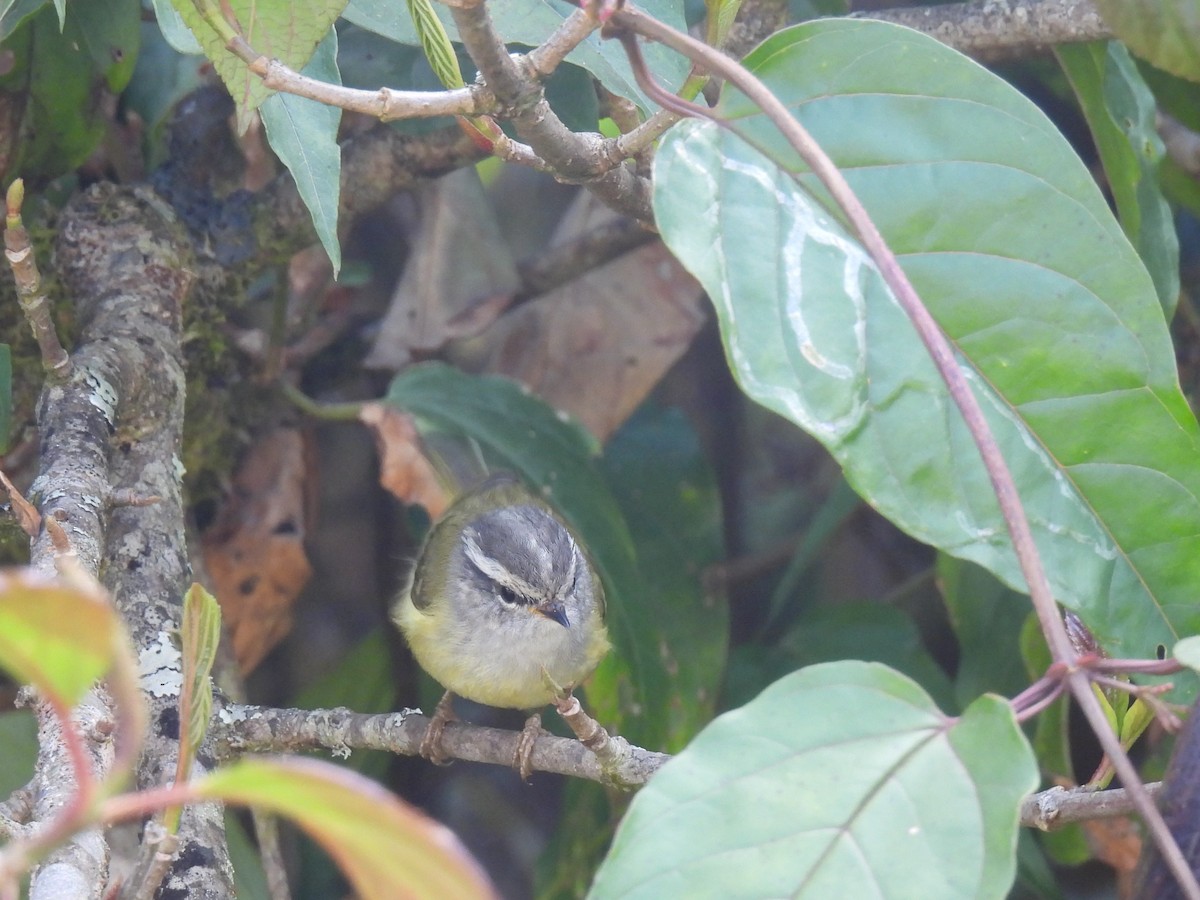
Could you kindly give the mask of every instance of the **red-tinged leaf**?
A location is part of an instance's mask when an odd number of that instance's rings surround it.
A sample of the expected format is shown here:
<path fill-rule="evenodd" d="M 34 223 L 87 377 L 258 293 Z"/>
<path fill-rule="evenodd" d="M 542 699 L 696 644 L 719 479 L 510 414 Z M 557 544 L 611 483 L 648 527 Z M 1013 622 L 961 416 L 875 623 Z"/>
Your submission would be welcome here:
<path fill-rule="evenodd" d="M 392 898 L 491 898 L 497 896 L 480 867 L 448 829 L 410 807 L 372 781 L 346 769 L 315 760 L 272 758 L 247 758 L 214 773 L 194 785 L 199 796 L 261 808 L 295 819 L 338 863 L 361 899 L 388 900 Z"/>
<path fill-rule="evenodd" d="M 67 706 L 73 705 L 110 667 L 120 626 L 116 613 L 98 586 L 93 590 L 80 586 L 69 586 L 26 570 L 0 571 L 0 666 L 21 682 L 32 684 L 45 696 Z"/>
<path fill-rule="evenodd" d="M 182 654 L 183 680 L 180 701 L 181 745 L 181 757 L 191 757 L 199 746 L 206 732 L 212 705 L 212 685 L 209 677 L 220 640 L 220 608 L 216 599 L 199 584 L 193 584 L 185 596 L 182 626 Z"/>

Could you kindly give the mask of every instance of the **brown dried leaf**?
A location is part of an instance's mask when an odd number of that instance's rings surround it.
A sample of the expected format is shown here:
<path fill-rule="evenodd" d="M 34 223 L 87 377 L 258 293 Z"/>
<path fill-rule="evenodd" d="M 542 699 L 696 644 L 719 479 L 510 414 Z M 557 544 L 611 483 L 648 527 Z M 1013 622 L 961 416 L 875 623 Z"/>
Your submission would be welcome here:
<path fill-rule="evenodd" d="M 40 532 L 42 520 L 40 514 L 34 506 L 27 501 L 0 469 L 0 484 L 8 494 L 16 520 L 20 528 L 31 538 L 36 537 Z"/>
<path fill-rule="evenodd" d="M 1092 857 L 1112 867 L 1117 877 L 1117 895 L 1122 898 L 1130 898 L 1133 885 L 1133 879 L 1142 848 L 1142 839 L 1138 828 L 1130 817 L 1117 816 L 1112 818 L 1087 820 L 1079 822 Z M 1079 786 L 1069 779 L 1057 775 L 1053 780 L 1056 785 L 1068 790 L 1076 790 Z"/>
<path fill-rule="evenodd" d="M 1142 849 L 1142 839 L 1138 828 L 1130 817 L 1120 816 L 1107 819 L 1088 820 L 1081 823 L 1090 849 L 1094 857 L 1113 868 L 1117 876 L 1118 896 L 1130 898 L 1134 875 Z"/>
<path fill-rule="evenodd" d="M 380 460 L 380 484 L 402 502 L 422 505 L 434 520 L 440 518 L 449 503 L 450 499 L 436 472 L 424 454 L 417 431 L 411 416 L 393 407 L 380 403 L 364 404 L 359 414 L 360 420 L 372 429 L 375 436 Z"/>
<path fill-rule="evenodd" d="M 705 320 L 701 288 L 660 244 L 651 244 L 626 254 L 576 280 L 506 314 L 478 340 L 455 347 L 456 356 L 468 368 L 506 375 L 522 382 L 550 404 L 575 416 L 602 441 L 620 426 L 689 346 Z"/>
<path fill-rule="evenodd" d="M 519 283 L 516 267 L 476 170 L 464 168 L 418 189 L 420 224 L 402 276 L 365 365 L 372 368 L 397 369 L 411 361 L 414 352 L 429 352 L 442 348 L 449 339 L 479 334 L 507 307 Z"/>
<path fill-rule="evenodd" d="M 234 653 L 243 674 L 250 672 L 291 629 L 291 606 L 313 573 L 302 544 L 312 517 L 310 499 L 313 480 L 305 437 L 295 429 L 281 428 L 265 436 L 250 451 L 236 474 L 232 491 L 213 526 L 202 537 L 203 552 L 233 645 Z"/>

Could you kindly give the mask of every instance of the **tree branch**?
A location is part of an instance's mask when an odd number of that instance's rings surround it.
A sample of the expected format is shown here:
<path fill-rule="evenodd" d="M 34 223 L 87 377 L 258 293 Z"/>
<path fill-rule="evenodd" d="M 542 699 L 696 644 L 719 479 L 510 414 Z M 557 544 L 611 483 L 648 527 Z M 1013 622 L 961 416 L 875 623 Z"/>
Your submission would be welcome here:
<path fill-rule="evenodd" d="M 247 752 L 270 753 L 325 749 L 345 758 L 354 749 L 375 749 L 403 755 L 417 755 L 430 719 L 414 710 L 378 715 L 360 714 L 344 708 L 321 710 L 280 709 L 232 704 L 217 712 L 209 729 L 219 755 L 226 758 Z M 625 755 L 620 765 L 607 776 L 596 756 L 576 740 L 546 735 L 537 739 L 532 756 L 532 769 L 627 786 L 643 785 L 671 756 L 636 747 L 618 737 L 610 738 Z M 448 757 L 511 767 L 520 732 L 449 722 L 443 734 L 441 746 Z"/>
<path fill-rule="evenodd" d="M 180 342 L 181 305 L 192 281 L 189 244 L 183 230 L 152 191 L 99 184 L 74 198 L 64 214 L 56 251 L 61 278 L 74 299 L 83 332 L 70 379 L 44 389 L 41 404 L 42 467 L 34 488 L 44 517 L 60 523 L 83 567 L 99 577 L 114 598 L 140 654 L 152 723 L 138 771 L 139 786 L 163 784 L 175 770 L 178 683 L 150 664 L 158 647 L 171 644 L 169 632 L 177 627 L 187 575 L 178 459 L 183 415 L 183 379 Z M 232 872 L 226 855 L 221 807 L 207 803 L 187 810 L 181 828 L 184 850 L 167 884 L 192 896 L 232 897 Z M 86 842 L 89 859 L 53 857 L 35 874 L 31 897 L 51 896 L 48 878 L 65 864 L 86 886 L 86 891 L 56 896 L 98 896 L 106 879 L 107 847 L 98 832 L 85 832 L 72 843 Z M 42 762 L 48 747 L 42 746 L 37 775 L 48 794 L 62 791 L 65 769 Z M 45 531 L 33 543 L 33 566 L 42 570 L 52 569 L 54 550 Z M 112 506 L 114 496 L 159 496 L 155 504 Z M 95 728 L 83 734 L 90 745 L 104 742 L 105 729 Z"/>
<path fill-rule="evenodd" d="M 868 18 L 900 24 L 925 33 L 963 53 L 985 62 L 993 62 L 1050 50 L 1054 45 L 1108 39 L 1114 36 L 1090 0 L 973 0 L 966 3 L 903 8 L 854 13 L 851 18 Z"/>
<path fill-rule="evenodd" d="M 341 708 L 317 710 L 284 709 L 230 703 L 216 714 L 209 729 L 219 758 L 228 759 L 246 753 L 291 753 L 325 749 L 338 757 L 347 757 L 355 750 L 380 750 L 401 755 L 417 755 L 429 718 L 414 710 L 372 715 Z M 1020 808 L 1020 825 L 1047 831 L 1075 822 L 1133 814 L 1138 812 L 1127 790 L 1119 789 L 1100 791 L 1056 787 L 1026 797 Z M 451 758 L 510 767 L 520 732 L 449 722 L 443 736 L 443 747 Z M 576 740 L 547 735 L 538 738 L 533 755 L 534 770 L 605 782 L 599 761 Z M 633 746 L 619 738 L 609 738 L 626 744 L 630 759 L 620 772 L 620 779 L 628 786 L 644 785 L 672 756 Z M 1158 795 L 1162 785 L 1155 783 L 1144 786 L 1153 797 Z"/>
<path fill-rule="evenodd" d="M 578 134 L 570 131 L 552 110 L 543 95 L 541 84 L 512 59 L 482 0 L 467 0 L 451 7 L 460 38 L 501 107 L 499 114 L 511 120 L 520 136 L 563 180 L 581 183 L 617 211 L 644 221 L 652 221 L 649 183 L 622 165 L 616 143 L 596 134 Z M 572 13 L 570 36 L 579 41 L 597 25 L 586 11 Z M 556 58 L 565 55 L 565 42 L 545 54 Z"/>
<path fill-rule="evenodd" d="M 1021 804 L 1019 819 L 1022 826 L 1048 831 L 1076 822 L 1136 814 L 1137 810 L 1130 793 L 1124 789 L 1096 791 L 1083 788 L 1067 789 L 1060 786 L 1028 796 Z M 1162 789 L 1161 783 L 1144 784 L 1145 790 L 1153 797 L 1157 797 Z"/>

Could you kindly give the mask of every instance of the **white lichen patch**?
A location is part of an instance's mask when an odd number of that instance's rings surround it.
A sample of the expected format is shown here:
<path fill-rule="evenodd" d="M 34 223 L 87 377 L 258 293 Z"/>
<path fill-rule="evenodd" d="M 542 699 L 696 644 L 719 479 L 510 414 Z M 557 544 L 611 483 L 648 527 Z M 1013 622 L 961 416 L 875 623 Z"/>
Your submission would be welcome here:
<path fill-rule="evenodd" d="M 88 396 L 88 402 L 100 411 L 111 426 L 115 423 L 116 411 L 116 405 L 118 401 L 118 394 L 111 385 L 93 371 L 88 371 L 85 376 L 85 381 L 91 390 Z"/>
<path fill-rule="evenodd" d="M 144 647 L 139 654 L 139 676 L 142 689 L 153 696 L 177 696 L 181 693 L 182 677 L 182 657 L 168 633 L 164 631 L 159 633 L 157 640 Z"/>
<path fill-rule="evenodd" d="M 244 707 L 234 705 L 222 707 L 217 714 L 218 721 L 224 724 L 232 724 L 247 720 L 249 717 Z"/>

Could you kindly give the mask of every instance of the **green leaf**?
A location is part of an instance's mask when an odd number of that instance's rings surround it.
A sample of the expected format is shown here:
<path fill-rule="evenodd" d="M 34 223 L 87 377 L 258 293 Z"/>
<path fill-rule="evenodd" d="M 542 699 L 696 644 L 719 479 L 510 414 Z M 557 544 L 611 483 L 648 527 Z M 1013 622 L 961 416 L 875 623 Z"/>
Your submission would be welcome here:
<path fill-rule="evenodd" d="M 723 43 L 732 25 L 741 6 L 742 0 L 706 0 L 707 18 L 707 43 L 713 46 L 720 47 Z"/>
<path fill-rule="evenodd" d="M 418 898 L 491 898 L 495 895 L 480 867 L 448 830 L 360 775 L 327 763 L 294 758 L 245 758 L 194 783 L 198 797 L 251 806 L 289 817 L 306 830 L 336 860 L 360 896 L 368 900 L 389 900 L 398 896 Z"/>
<path fill-rule="evenodd" d="M 507 42 L 533 48 L 539 45 L 578 7 L 563 0 L 490 0 L 488 11 L 499 33 Z M 601 41 L 596 32 L 568 55 L 567 59 L 590 72 L 611 91 L 637 101 L 645 111 L 656 107 L 639 90 L 623 50 L 617 41 Z M 410 19 L 396 15 L 394 0 L 350 0 L 343 15 L 346 20 L 402 44 L 420 45 L 420 39 Z M 648 43 L 642 48 L 649 71 L 666 87 L 674 89 L 681 85 L 688 72 L 687 60 L 656 43 Z M 683 15 L 684 0 L 651 0 L 639 4 L 640 10 L 679 29 L 687 30 Z M 452 36 L 458 35 L 447 5 L 438 2 L 434 7 L 436 14 Z"/>
<path fill-rule="evenodd" d="M 817 663 L 851 659 L 881 663 L 914 680 L 943 708 L 952 708 L 955 704 L 954 690 L 946 674 L 929 654 L 911 617 L 901 610 L 875 603 L 863 602 L 820 606 L 806 612 L 780 642 L 780 649 L 789 655 L 796 669 Z"/>
<path fill-rule="evenodd" d="M 704 585 L 704 570 L 724 558 L 721 507 L 715 476 L 705 459 L 696 436 L 681 411 L 644 408 L 623 426 L 607 445 L 601 464 L 638 550 L 638 563 L 642 578 L 634 601 L 623 608 L 641 657 L 658 659 L 659 664 L 644 670 L 644 677 L 654 679 L 642 685 L 666 734 L 662 748 L 670 753 L 682 748 L 712 717 L 725 666 L 729 632 L 729 611 L 725 595 Z M 601 664 L 594 683 L 598 686 L 612 676 L 613 682 L 606 688 L 616 697 L 632 688 L 623 682 L 628 667 Z"/>
<path fill-rule="evenodd" d="M 913 679 L 944 709 L 954 709 L 956 702 L 950 680 L 925 647 L 913 619 L 904 611 L 878 603 L 858 602 L 840 602 L 808 608 L 790 627 L 774 645 L 748 644 L 737 647 L 731 655 L 729 675 L 723 697 L 723 705 L 730 707 L 745 704 L 771 683 L 808 665 L 850 659 L 884 664 Z"/>
<path fill-rule="evenodd" d="M 0 4 L 0 42 L 7 40 L 24 21 L 39 11 L 47 4 L 47 0 L 3 0 Z"/>
<path fill-rule="evenodd" d="M 341 156 L 337 137 L 342 110 L 313 100 L 289 94 L 276 94 L 266 99 L 261 108 L 262 119 L 270 145 L 289 170 L 312 218 L 315 230 L 331 262 L 334 274 L 340 270 L 341 260 L 337 229 L 340 190 Z M 337 66 L 337 33 L 331 29 L 314 52 L 303 73 L 331 84 L 341 84 Z"/>
<path fill-rule="evenodd" d="M 584 70 L 571 64 L 563 64 L 558 67 L 544 83 L 545 97 L 551 107 L 567 127 L 576 132 L 598 131 L 599 103 L 593 77 Z"/>
<path fill-rule="evenodd" d="M 179 53 L 185 55 L 194 55 L 203 53 L 203 49 L 172 4 L 170 0 L 153 0 L 153 7 L 156 19 L 162 36 L 171 47 Z"/>
<path fill-rule="evenodd" d="M 787 29 L 762 44 L 746 61 L 802 119 L 844 172 L 950 341 L 1013 473 L 1056 597 L 1080 616 L 1110 654 L 1123 657 L 1153 657 L 1158 646 L 1200 629 L 1193 585 L 1200 582 L 1200 432 L 1177 383 L 1173 349 L 1151 280 L 1081 161 L 1038 109 L 1001 80 L 929 37 L 881 22 L 831 20 Z M 667 244 L 714 297 L 726 349 L 744 391 L 802 426 L 831 449 L 855 489 L 905 531 L 956 556 L 977 562 L 1017 589 L 1025 587 L 979 455 L 915 331 L 856 242 L 791 176 L 801 164 L 754 107 L 728 90 L 717 108 L 771 158 L 711 124 L 682 122 L 666 135 L 655 163 L 655 215 Z M 1197 682 L 1180 678 L 1176 698 L 1186 702 Z"/>
<path fill-rule="evenodd" d="M 1180 663 L 1200 672 L 1200 636 L 1189 636 L 1176 643 L 1173 649 L 1172 654 Z"/>
<path fill-rule="evenodd" d="M 1020 653 L 1020 637 L 1024 624 L 1030 615 L 1030 604 L 1027 597 L 1007 587 L 980 566 L 943 554 L 938 555 L 937 578 L 959 646 L 959 662 L 955 678 L 955 693 L 959 704 L 964 706 L 983 693 L 991 692 L 1013 697 L 1031 683 Z"/>
<path fill-rule="evenodd" d="M 10 155 L 3 175 L 7 182 L 18 174 L 26 179 L 28 189 L 75 169 L 93 151 L 102 136 L 107 120 L 102 107 L 104 81 L 86 48 L 77 16 L 70 16 L 64 32 L 52 7 L 43 5 L 42 10 L 7 40 L 4 48 L 12 53 L 11 64 L 0 77 L 0 100 L 20 115 L 20 131 L 5 135 L 3 151 Z"/>
<path fill-rule="evenodd" d="M 75 34 L 91 56 L 95 71 L 102 74 L 110 91 L 120 93 L 128 84 L 133 73 L 139 51 L 141 30 L 141 0 L 107 0 L 103 3 L 73 3 L 70 9 L 70 16 L 75 19 Z"/>
<path fill-rule="evenodd" d="M 1160 188 L 1158 172 L 1165 150 L 1156 128 L 1156 102 L 1126 48 L 1116 41 L 1058 45 L 1055 52 L 1080 103 L 1099 152 L 1123 230 L 1149 270 L 1167 320 L 1171 320 L 1179 294 L 1179 243 L 1172 212 Z"/>
<path fill-rule="evenodd" d="M 12 409 L 12 383 L 11 350 L 8 344 L 0 343 L 0 455 L 7 450 L 10 437 Z"/>
<path fill-rule="evenodd" d="M 30 570 L 10 570 L 0 573 L 0 666 L 20 682 L 34 685 L 41 694 L 64 706 L 73 706 L 95 681 L 109 670 L 121 631 L 119 620 L 107 597 L 97 587 L 94 592 L 82 587 L 70 587 L 38 576 Z"/>
<path fill-rule="evenodd" d="M 0 747 L 4 748 L 0 756 L 0 795 L 7 798 L 15 791 L 29 783 L 33 776 L 38 749 L 37 726 L 33 713 L 27 709 L 0 713 Z"/>
<path fill-rule="evenodd" d="M 628 690 L 622 697 L 606 689 L 589 691 L 590 712 L 607 725 L 619 725 L 619 732 L 656 747 L 665 741 L 666 727 L 653 713 L 668 697 L 655 698 L 647 686 L 661 683 L 666 677 L 657 650 L 648 651 L 638 632 L 636 604 L 643 603 L 635 547 L 624 518 L 596 462 L 600 447 L 590 433 L 504 377 L 474 377 L 442 364 L 430 363 L 407 368 L 392 381 L 385 401 L 415 414 L 423 437 L 436 430 L 475 440 L 496 463 L 521 475 L 529 485 L 539 489 L 575 529 L 592 556 L 603 581 L 608 604 L 608 625 L 618 658 L 606 661 L 606 684 L 623 684 Z M 628 674 L 618 678 L 611 666 L 628 666 Z"/>
<path fill-rule="evenodd" d="M 272 900 L 258 847 L 247 832 L 239 816 L 227 809 L 224 819 L 226 839 L 230 862 L 234 870 L 235 882 L 235 896 L 240 900 Z"/>
<path fill-rule="evenodd" d="M 829 545 L 829 541 L 854 512 L 861 508 L 861 499 L 841 477 L 830 490 L 807 524 L 787 566 L 772 592 L 764 631 L 774 631 L 790 622 L 796 609 L 803 606 L 803 601 L 812 598 L 804 596 L 800 589 L 816 563 Z"/>
<path fill-rule="evenodd" d="M 226 2 L 209 4 L 214 10 L 213 15 L 219 17 L 226 6 L 232 11 L 242 35 L 251 47 L 262 56 L 277 59 L 296 71 L 304 67 L 345 6 L 345 0 L 230 0 Z M 172 0 L 173 6 L 196 38 L 237 104 L 240 131 L 248 125 L 250 113 L 257 109 L 271 93 L 240 59 L 227 49 L 225 39 L 198 11 L 193 0 Z"/>
<path fill-rule="evenodd" d="M 1039 836 L 1029 829 L 1022 829 L 1018 841 L 1018 871 L 1014 892 L 1010 895 L 1013 900 L 1067 900 L 1060 887 L 1057 875 L 1051 867 L 1038 841 Z"/>
<path fill-rule="evenodd" d="M 210 674 L 221 636 L 221 611 L 216 599 L 199 584 L 195 582 L 184 596 L 181 628 L 182 642 L 182 684 L 180 698 L 181 748 L 191 758 L 199 747 L 206 733 L 211 711 L 213 696 Z"/>
<path fill-rule="evenodd" d="M 916 683 L 878 664 L 843 662 L 814 666 L 780 680 L 749 705 L 719 717 L 637 795 L 594 882 L 592 898 L 688 896 L 786 896 L 796 898 L 902 896 L 926 899 L 1003 898 L 1014 878 L 1018 803 L 1038 782 L 1032 754 L 1005 700 L 990 695 L 979 699 L 958 720 L 945 717 Z"/>
<path fill-rule="evenodd" d="M 1200 130 L 1200 84 L 1172 75 L 1145 62 L 1138 60 L 1138 68 L 1142 78 L 1151 90 L 1160 109 L 1193 131 Z"/>
<path fill-rule="evenodd" d="M 1096 5 L 1104 21 L 1123 42 L 1135 53 L 1159 68 L 1194 81 L 1200 81 L 1200 5 L 1194 0 L 1096 0 Z"/>
<path fill-rule="evenodd" d="M 438 18 L 431 0 L 406 0 L 408 9 L 419 40 L 428 61 L 435 74 L 446 88 L 455 89 L 463 87 L 464 83 L 455 52 L 445 28 Z"/>
<path fill-rule="evenodd" d="M 1123 747 L 1127 749 L 1133 745 L 1155 718 L 1155 714 L 1151 706 L 1142 699 L 1137 699 L 1129 706 L 1120 720 L 1118 735 Z M 1123 694 L 1127 699 L 1129 694 Z"/>
<path fill-rule="evenodd" d="M 538 900 L 577 900 L 585 895 L 594 875 L 606 853 L 627 795 L 619 795 L 606 789 L 598 783 L 573 778 L 567 780 L 560 806 L 562 811 L 537 862 L 534 895 Z"/>

